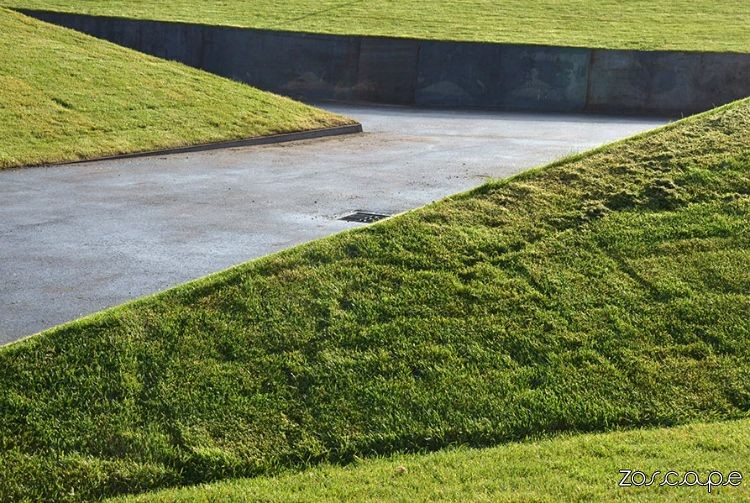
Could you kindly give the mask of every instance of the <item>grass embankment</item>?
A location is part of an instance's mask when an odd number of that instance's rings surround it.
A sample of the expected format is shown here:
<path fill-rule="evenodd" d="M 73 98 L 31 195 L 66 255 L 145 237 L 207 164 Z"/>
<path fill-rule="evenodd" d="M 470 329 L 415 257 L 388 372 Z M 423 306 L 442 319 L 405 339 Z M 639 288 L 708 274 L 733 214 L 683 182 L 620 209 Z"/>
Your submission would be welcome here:
<path fill-rule="evenodd" d="M 515 443 L 487 449 L 460 449 L 421 455 L 405 455 L 360 461 L 346 467 L 323 465 L 300 473 L 229 481 L 119 499 L 124 503 L 235 502 L 344 501 L 457 501 L 512 502 L 525 501 L 543 502 L 578 501 L 704 501 L 713 499 L 750 500 L 750 483 L 734 476 L 728 485 L 731 472 L 739 472 L 746 477 L 750 470 L 750 420 L 741 421 L 695 425 L 651 430 L 569 436 L 526 443 Z M 624 469 L 643 472 L 650 484 L 654 473 L 660 472 L 648 487 L 619 487 Z M 678 473 L 669 475 L 668 484 L 696 481 L 690 470 L 698 475 L 701 484 L 705 484 L 713 471 L 710 495 L 708 486 L 660 486 L 670 470 Z M 642 475 L 635 474 L 635 484 L 643 484 Z M 624 483 L 634 483 L 632 477 Z"/>
<path fill-rule="evenodd" d="M 0 11 L 0 168 L 66 161 L 290 132 L 347 124 L 350 120 L 204 72 L 148 56 L 69 30 L 46 24 L 4 9 Z"/>
<path fill-rule="evenodd" d="M 657 131 L 460 195 L 374 226 L 320 240 L 43 333 L 0 350 L 0 499 L 30 497 L 82 499 L 231 477 L 250 476 L 327 460 L 341 463 L 372 454 L 436 449 L 455 444 L 481 446 L 557 432 L 588 432 L 746 417 L 750 404 L 750 102 L 744 101 Z"/>
<path fill-rule="evenodd" d="M 384 0 L 356 1 L 334 0 L 290 0 L 282 3 L 270 0 L 235 0 L 197 3 L 191 0 L 177 0 L 167 3 L 151 0 L 95 0 L 83 2 L 71 0 L 0 0 L 3 5 L 17 7 L 101 15 L 283 30 L 343 34 L 373 35 L 429 39 L 534 44 L 625 49 L 750 52 L 750 34 L 746 28 L 750 21 L 750 4 L 744 0 L 630 0 L 539 0 L 532 2 L 524 0 Z"/>

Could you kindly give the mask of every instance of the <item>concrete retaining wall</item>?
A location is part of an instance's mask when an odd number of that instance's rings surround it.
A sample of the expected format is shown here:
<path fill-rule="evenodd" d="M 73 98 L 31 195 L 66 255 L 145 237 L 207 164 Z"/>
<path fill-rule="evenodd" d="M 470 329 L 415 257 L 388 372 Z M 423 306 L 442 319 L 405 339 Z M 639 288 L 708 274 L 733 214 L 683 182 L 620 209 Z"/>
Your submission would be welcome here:
<path fill-rule="evenodd" d="M 709 109 L 750 95 L 750 54 L 630 51 L 517 45 L 430 41 L 369 37 L 309 34 L 126 19 L 24 10 L 24 13 L 45 21 L 75 29 L 155 56 L 175 60 L 264 89 L 308 101 L 329 100 L 447 107 L 669 115 L 689 114 Z"/>

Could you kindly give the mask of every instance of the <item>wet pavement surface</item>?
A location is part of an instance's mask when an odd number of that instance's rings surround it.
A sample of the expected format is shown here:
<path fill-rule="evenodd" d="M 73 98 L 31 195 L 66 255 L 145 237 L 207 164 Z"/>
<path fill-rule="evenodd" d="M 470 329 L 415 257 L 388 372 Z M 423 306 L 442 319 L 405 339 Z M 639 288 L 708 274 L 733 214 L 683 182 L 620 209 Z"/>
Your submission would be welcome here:
<path fill-rule="evenodd" d="M 328 109 L 355 118 L 363 124 L 363 134 L 271 145 L 70 165 L 0 171 L 0 345 L 72 319 L 191 280 L 270 253 L 363 224 L 338 220 L 356 209 L 392 215 L 477 186 L 488 178 L 499 178 L 662 125 L 666 120 L 576 115 L 424 110 L 407 108 L 322 105 Z"/>

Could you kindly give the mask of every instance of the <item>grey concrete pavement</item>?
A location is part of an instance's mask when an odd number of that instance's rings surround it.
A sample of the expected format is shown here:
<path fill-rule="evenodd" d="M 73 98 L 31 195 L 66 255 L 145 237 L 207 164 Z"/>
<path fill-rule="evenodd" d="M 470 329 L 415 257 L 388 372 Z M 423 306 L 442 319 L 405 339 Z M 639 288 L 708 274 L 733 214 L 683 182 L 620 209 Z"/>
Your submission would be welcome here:
<path fill-rule="evenodd" d="M 282 144 L 42 168 L 13 169 L 0 172 L 0 345 L 37 331 L 285 248 L 359 225 L 337 220 L 343 215 L 358 209 L 393 214 L 478 185 L 487 177 L 500 177 L 664 124 L 664 120 L 610 117 L 446 111 L 343 106 L 325 106 L 361 121 L 365 134 Z"/>

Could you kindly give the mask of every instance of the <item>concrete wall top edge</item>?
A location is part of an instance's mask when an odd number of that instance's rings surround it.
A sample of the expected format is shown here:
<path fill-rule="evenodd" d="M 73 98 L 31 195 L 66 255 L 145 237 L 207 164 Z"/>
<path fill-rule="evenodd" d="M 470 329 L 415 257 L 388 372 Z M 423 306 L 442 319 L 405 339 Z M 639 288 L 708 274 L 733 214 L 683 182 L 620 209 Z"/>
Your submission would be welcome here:
<path fill-rule="evenodd" d="M 556 112 L 574 112 L 657 115 L 670 117 L 697 113 L 750 95 L 750 54 L 619 50 L 521 44 L 504 44 L 307 33 L 76 14 L 37 10 L 21 10 L 32 17 L 77 30 L 158 57 L 174 60 L 263 89 L 308 102 L 325 100 L 435 107 Z"/>

